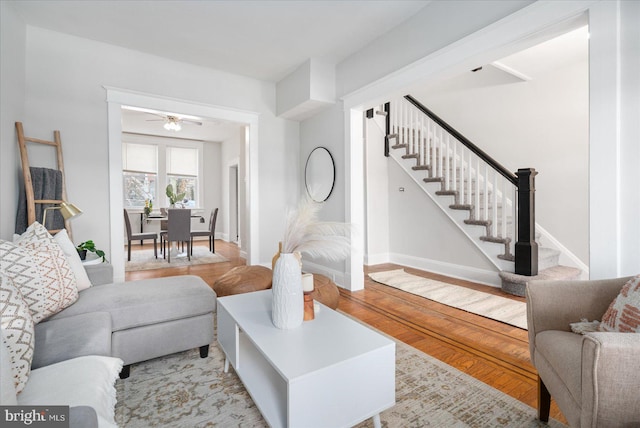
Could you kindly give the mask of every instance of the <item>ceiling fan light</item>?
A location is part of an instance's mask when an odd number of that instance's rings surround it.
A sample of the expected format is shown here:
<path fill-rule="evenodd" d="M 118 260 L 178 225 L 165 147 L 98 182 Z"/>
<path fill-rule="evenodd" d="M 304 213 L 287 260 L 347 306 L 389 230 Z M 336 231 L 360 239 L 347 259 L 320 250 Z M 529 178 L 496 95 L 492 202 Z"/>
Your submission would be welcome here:
<path fill-rule="evenodd" d="M 181 130 L 181 126 L 177 121 L 171 120 L 169 120 L 163 125 L 166 130 L 171 131 L 176 131 L 176 132 Z"/>

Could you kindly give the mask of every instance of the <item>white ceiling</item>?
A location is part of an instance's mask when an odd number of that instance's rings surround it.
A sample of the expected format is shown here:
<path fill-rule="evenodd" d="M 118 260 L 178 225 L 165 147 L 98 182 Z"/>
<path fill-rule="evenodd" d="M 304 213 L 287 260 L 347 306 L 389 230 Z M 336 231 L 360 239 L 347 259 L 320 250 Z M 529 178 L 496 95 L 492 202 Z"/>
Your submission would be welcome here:
<path fill-rule="evenodd" d="M 27 24 L 119 46 L 180 61 L 269 81 L 277 82 L 311 57 L 335 65 L 410 17 L 427 4 L 430 0 L 412 0 L 270 1 L 166 0 L 162 1 L 138 0 L 88 0 L 82 1 L 32 0 L 26 1 L 10 0 L 9 2 Z"/>
<path fill-rule="evenodd" d="M 310 58 L 335 65 L 412 16 L 431 0 L 412 0 L 271 1 L 165 0 L 161 1 L 139 0 L 76 0 L 68 1 L 48 0 L 8 1 L 28 25 L 36 26 L 175 60 L 273 82 L 279 81 Z M 240 132 L 240 125 L 202 118 L 203 126 L 187 124 L 178 132 L 164 130 L 161 122 L 151 122 L 152 114 L 123 110 L 123 130 L 127 132 L 211 141 L 226 141 L 233 133 Z"/>
<path fill-rule="evenodd" d="M 431 0 L 329 0 L 299 1 L 247 0 L 237 1 L 199 0 L 82 0 L 63 1 L 55 0 L 9 0 L 10 4 L 28 24 L 172 59 L 268 81 L 277 82 L 310 58 L 336 64 L 412 16 Z M 556 67 L 587 54 L 584 41 L 588 31 L 584 28 L 546 42 L 498 61 L 523 75 L 533 78 L 546 68 Z M 224 141 L 241 130 L 238 124 L 202 118 L 203 126 L 187 124 L 178 132 L 163 130 L 162 121 L 149 121 L 159 118 L 148 113 L 123 110 L 123 130 L 129 132 L 210 141 Z M 485 76 L 512 82 L 515 76 L 485 65 Z"/>

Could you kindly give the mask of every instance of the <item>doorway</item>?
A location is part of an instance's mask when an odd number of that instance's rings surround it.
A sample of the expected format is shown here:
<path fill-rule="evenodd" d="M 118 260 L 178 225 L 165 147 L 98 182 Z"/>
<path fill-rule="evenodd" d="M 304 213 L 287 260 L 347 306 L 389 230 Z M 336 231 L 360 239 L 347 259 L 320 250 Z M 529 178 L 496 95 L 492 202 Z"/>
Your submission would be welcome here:
<path fill-rule="evenodd" d="M 111 246 L 110 251 L 115 281 L 124 281 L 125 256 L 121 250 L 125 243 L 122 193 L 123 185 L 122 171 L 123 167 L 122 156 L 122 118 L 121 109 L 123 105 L 163 111 L 178 111 L 191 115 L 241 123 L 247 130 L 246 135 L 241 142 L 242 161 L 246 167 L 244 186 L 240 193 L 246 195 L 246 209 L 244 214 L 247 233 L 245 238 L 243 254 L 246 254 L 247 264 L 257 263 L 259 248 L 258 244 L 259 234 L 258 214 L 259 210 L 257 170 L 258 152 L 258 129 L 259 117 L 257 113 L 241 111 L 224 107 L 195 103 L 115 88 L 106 87 L 108 107 L 109 161 L 109 172 L 110 224 Z"/>

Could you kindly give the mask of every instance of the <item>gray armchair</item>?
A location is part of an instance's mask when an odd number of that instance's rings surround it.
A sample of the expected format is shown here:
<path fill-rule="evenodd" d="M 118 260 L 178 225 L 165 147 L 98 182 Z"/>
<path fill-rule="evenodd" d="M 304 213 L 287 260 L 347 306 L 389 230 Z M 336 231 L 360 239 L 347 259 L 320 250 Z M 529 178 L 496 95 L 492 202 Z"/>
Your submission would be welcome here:
<path fill-rule="evenodd" d="M 538 372 L 539 392 L 538 412 L 540 420 L 547 421 L 549 417 L 550 396 L 552 395 L 571 427 L 640 427 L 640 334 L 628 333 L 595 332 L 582 335 L 571 332 L 570 324 L 585 319 L 590 321 L 600 320 L 623 286 L 630 278 L 587 281 L 531 281 L 527 286 L 526 292 L 529 342 L 531 359 Z"/>

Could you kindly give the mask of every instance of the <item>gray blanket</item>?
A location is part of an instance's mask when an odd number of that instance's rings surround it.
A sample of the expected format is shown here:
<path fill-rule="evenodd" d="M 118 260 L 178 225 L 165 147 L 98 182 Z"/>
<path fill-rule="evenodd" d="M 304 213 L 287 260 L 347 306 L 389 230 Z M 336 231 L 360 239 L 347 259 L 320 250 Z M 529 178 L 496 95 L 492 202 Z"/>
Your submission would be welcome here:
<path fill-rule="evenodd" d="M 62 200 L 62 171 L 47 168 L 31 167 L 30 170 L 34 193 L 35 200 L 43 199 Z M 26 195 L 24 188 L 24 183 L 21 183 L 21 190 L 19 194 L 18 208 L 16 216 L 15 233 L 22 234 L 28 226 Z M 64 219 L 58 210 L 48 210 L 46 229 L 60 229 L 64 228 Z M 36 221 L 42 223 L 44 208 L 57 205 L 35 204 L 36 216 Z"/>

